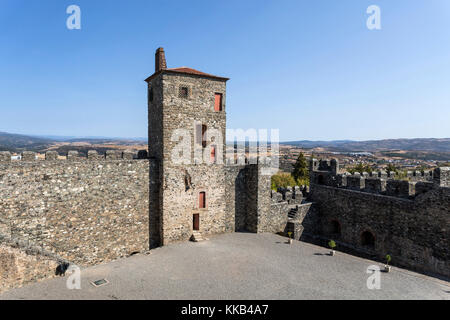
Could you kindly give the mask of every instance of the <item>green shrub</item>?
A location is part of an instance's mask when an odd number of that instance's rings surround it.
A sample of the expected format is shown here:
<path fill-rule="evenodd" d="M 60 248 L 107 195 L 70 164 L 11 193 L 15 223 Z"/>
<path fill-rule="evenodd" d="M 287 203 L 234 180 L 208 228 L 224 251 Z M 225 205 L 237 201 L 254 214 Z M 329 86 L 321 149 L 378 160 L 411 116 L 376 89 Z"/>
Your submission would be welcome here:
<path fill-rule="evenodd" d="M 386 256 L 386 265 L 390 265 L 389 264 L 391 260 L 391 256 L 388 254 Z"/>
<path fill-rule="evenodd" d="M 281 187 L 285 188 L 290 186 L 294 186 L 298 184 L 296 182 L 294 179 L 289 173 L 285 173 L 279 172 L 279 173 L 272 176 L 271 179 L 271 186 L 272 190 L 276 190 Z"/>
<path fill-rule="evenodd" d="M 332 249 L 334 249 L 336 246 L 336 244 L 334 240 L 330 240 L 328 243 L 329 247 Z"/>

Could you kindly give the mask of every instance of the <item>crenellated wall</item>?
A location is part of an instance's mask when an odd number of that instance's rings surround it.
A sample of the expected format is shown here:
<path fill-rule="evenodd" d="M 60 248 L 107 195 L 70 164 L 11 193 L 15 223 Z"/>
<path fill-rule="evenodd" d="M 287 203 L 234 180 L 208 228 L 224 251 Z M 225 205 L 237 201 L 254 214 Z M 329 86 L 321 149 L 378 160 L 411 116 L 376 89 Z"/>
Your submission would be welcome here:
<path fill-rule="evenodd" d="M 311 189 L 307 199 L 313 202 L 317 215 L 317 237 L 324 244 L 330 239 L 335 239 L 340 250 L 382 260 L 389 253 L 392 257 L 392 263 L 418 271 L 450 277 L 450 207 L 449 168 L 437 168 L 432 173 L 418 174 L 411 180 L 394 180 L 383 172 L 370 175 L 366 173 L 351 175 L 347 173 L 334 174 L 331 170 L 316 170 L 311 173 Z"/>
<path fill-rule="evenodd" d="M 281 233 L 288 236 L 288 232 L 292 232 L 291 236 L 295 239 L 303 239 L 316 233 L 317 217 L 311 202 L 307 202 L 304 195 L 308 194 L 309 188 L 306 186 L 294 186 L 296 187 L 279 188 L 277 192 L 273 191 L 271 193 L 270 218 L 270 222 L 267 223 L 268 228 L 266 232 Z"/>
<path fill-rule="evenodd" d="M 92 265 L 129 255 L 134 252 L 149 250 L 149 226 L 148 219 L 149 213 L 149 160 L 127 160 L 127 155 L 109 151 L 106 156 L 99 156 L 90 151 L 88 159 L 79 157 L 74 153 L 69 153 L 67 160 L 57 160 L 53 153 L 47 153 L 46 160 L 36 160 L 34 153 L 22 153 L 22 161 L 13 161 L 2 153 L 0 164 L 0 231 L 9 237 L 56 254 L 63 259 L 79 265 Z"/>
<path fill-rule="evenodd" d="M 49 161 L 66 160 L 72 161 L 83 160 L 118 160 L 122 159 L 126 160 L 141 159 L 147 159 L 147 150 L 141 150 L 137 153 L 130 150 L 120 151 L 122 150 L 107 150 L 104 154 L 100 154 L 95 150 L 89 150 L 86 157 L 81 156 L 78 151 L 69 151 L 66 156 L 61 157 L 56 151 L 47 151 L 45 154 L 45 160 Z M 10 152 L 6 151 L 0 151 L 0 162 L 12 162 L 20 160 L 23 161 L 38 161 L 42 160 L 35 152 L 29 151 L 23 151 L 19 156 L 17 160 L 12 156 Z"/>

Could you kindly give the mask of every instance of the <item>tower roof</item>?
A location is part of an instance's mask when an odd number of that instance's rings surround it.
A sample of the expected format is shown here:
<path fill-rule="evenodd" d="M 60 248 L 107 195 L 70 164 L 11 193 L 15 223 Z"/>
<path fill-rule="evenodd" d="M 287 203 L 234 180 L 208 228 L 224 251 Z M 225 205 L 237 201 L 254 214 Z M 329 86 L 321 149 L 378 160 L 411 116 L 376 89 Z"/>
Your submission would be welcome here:
<path fill-rule="evenodd" d="M 191 75 L 225 81 L 229 80 L 229 78 L 225 78 L 202 72 L 185 66 L 177 68 L 167 68 L 164 49 L 161 47 L 156 50 L 155 57 L 155 73 L 146 79 L 147 82 L 154 78 L 156 76 L 162 73 L 171 73 Z"/>
<path fill-rule="evenodd" d="M 145 81 L 149 81 L 159 74 L 164 73 L 184 74 L 191 75 L 208 78 L 227 81 L 230 79 L 228 78 L 217 76 L 210 74 L 191 68 L 183 66 L 184 67 L 174 68 L 162 69 L 152 75 L 146 79 L 145 80 Z"/>

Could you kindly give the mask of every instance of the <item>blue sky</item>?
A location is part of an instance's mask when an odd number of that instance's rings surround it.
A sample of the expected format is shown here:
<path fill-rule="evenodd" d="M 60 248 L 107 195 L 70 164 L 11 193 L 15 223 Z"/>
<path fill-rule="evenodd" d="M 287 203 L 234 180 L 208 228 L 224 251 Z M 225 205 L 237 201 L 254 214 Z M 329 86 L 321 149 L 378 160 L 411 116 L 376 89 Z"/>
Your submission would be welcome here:
<path fill-rule="evenodd" d="M 280 128 L 280 140 L 312 140 L 408 138 L 423 137 L 450 137 L 450 0 L 380 0 L 254 1 L 214 0 L 170 1 L 132 0 L 128 1 L 72 0 L 0 0 L 0 131 L 42 135 L 145 137 L 147 132 L 146 88 L 143 80 L 154 71 L 154 50 L 160 46 L 164 46 L 169 67 L 188 66 L 206 72 L 231 78 L 227 90 L 227 119 L 229 128 Z M 66 25 L 66 9 L 71 3 L 81 7 L 81 30 L 67 30 Z M 367 30 L 367 7 L 373 3 L 381 8 L 381 30 Z"/>

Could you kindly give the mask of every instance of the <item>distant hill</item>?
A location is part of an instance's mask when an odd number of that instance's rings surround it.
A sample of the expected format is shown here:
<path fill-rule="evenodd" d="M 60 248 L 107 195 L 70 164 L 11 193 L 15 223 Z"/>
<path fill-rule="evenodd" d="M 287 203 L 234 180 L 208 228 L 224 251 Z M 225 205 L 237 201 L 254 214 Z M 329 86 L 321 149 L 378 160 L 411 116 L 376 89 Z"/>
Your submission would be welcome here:
<path fill-rule="evenodd" d="M 360 141 L 343 140 L 329 141 L 307 141 L 309 140 L 298 141 L 282 142 L 281 144 L 301 147 L 306 149 L 310 149 L 319 147 L 328 149 L 329 151 L 344 152 L 369 152 L 395 150 L 416 151 L 441 152 L 450 152 L 450 138 L 444 138 L 440 139 L 432 138 L 418 138 L 416 139 L 390 139 L 382 140 Z"/>
<path fill-rule="evenodd" d="M 49 147 L 55 141 L 48 139 L 42 138 L 29 136 L 25 135 L 5 133 L 6 132 L 0 132 L 0 151 L 6 151 L 17 152 L 23 150 L 29 150 L 33 151 Z"/>
<path fill-rule="evenodd" d="M 325 141 L 311 141 L 307 140 L 283 142 L 280 144 L 287 145 L 298 146 L 307 149 L 320 148 L 324 148 L 329 151 L 342 152 L 368 152 L 395 151 L 399 150 L 408 151 L 439 152 L 450 153 L 450 138 L 444 138 L 440 139 L 432 138 L 419 138 L 415 139 L 395 139 L 360 141 L 345 140 Z M 91 145 L 104 145 L 105 149 L 109 145 L 123 146 L 144 145 L 148 142 L 145 138 L 118 138 L 88 137 L 82 138 L 78 137 L 63 137 L 53 136 L 43 137 L 0 132 L 0 151 L 4 151 L 19 152 L 25 150 L 40 152 L 44 151 L 56 144 L 67 143 L 73 144 L 78 143 L 85 143 Z"/>
<path fill-rule="evenodd" d="M 105 150 L 129 146 L 140 146 L 148 144 L 146 138 L 132 138 L 128 139 L 118 138 L 88 137 L 84 138 L 51 136 L 43 137 L 27 135 L 15 134 L 0 132 L 0 151 L 20 152 L 25 150 L 39 152 L 44 152 L 49 149 L 55 150 L 63 154 L 70 150 L 76 150 L 85 153 L 90 149 L 96 150 L 104 152 Z"/>

